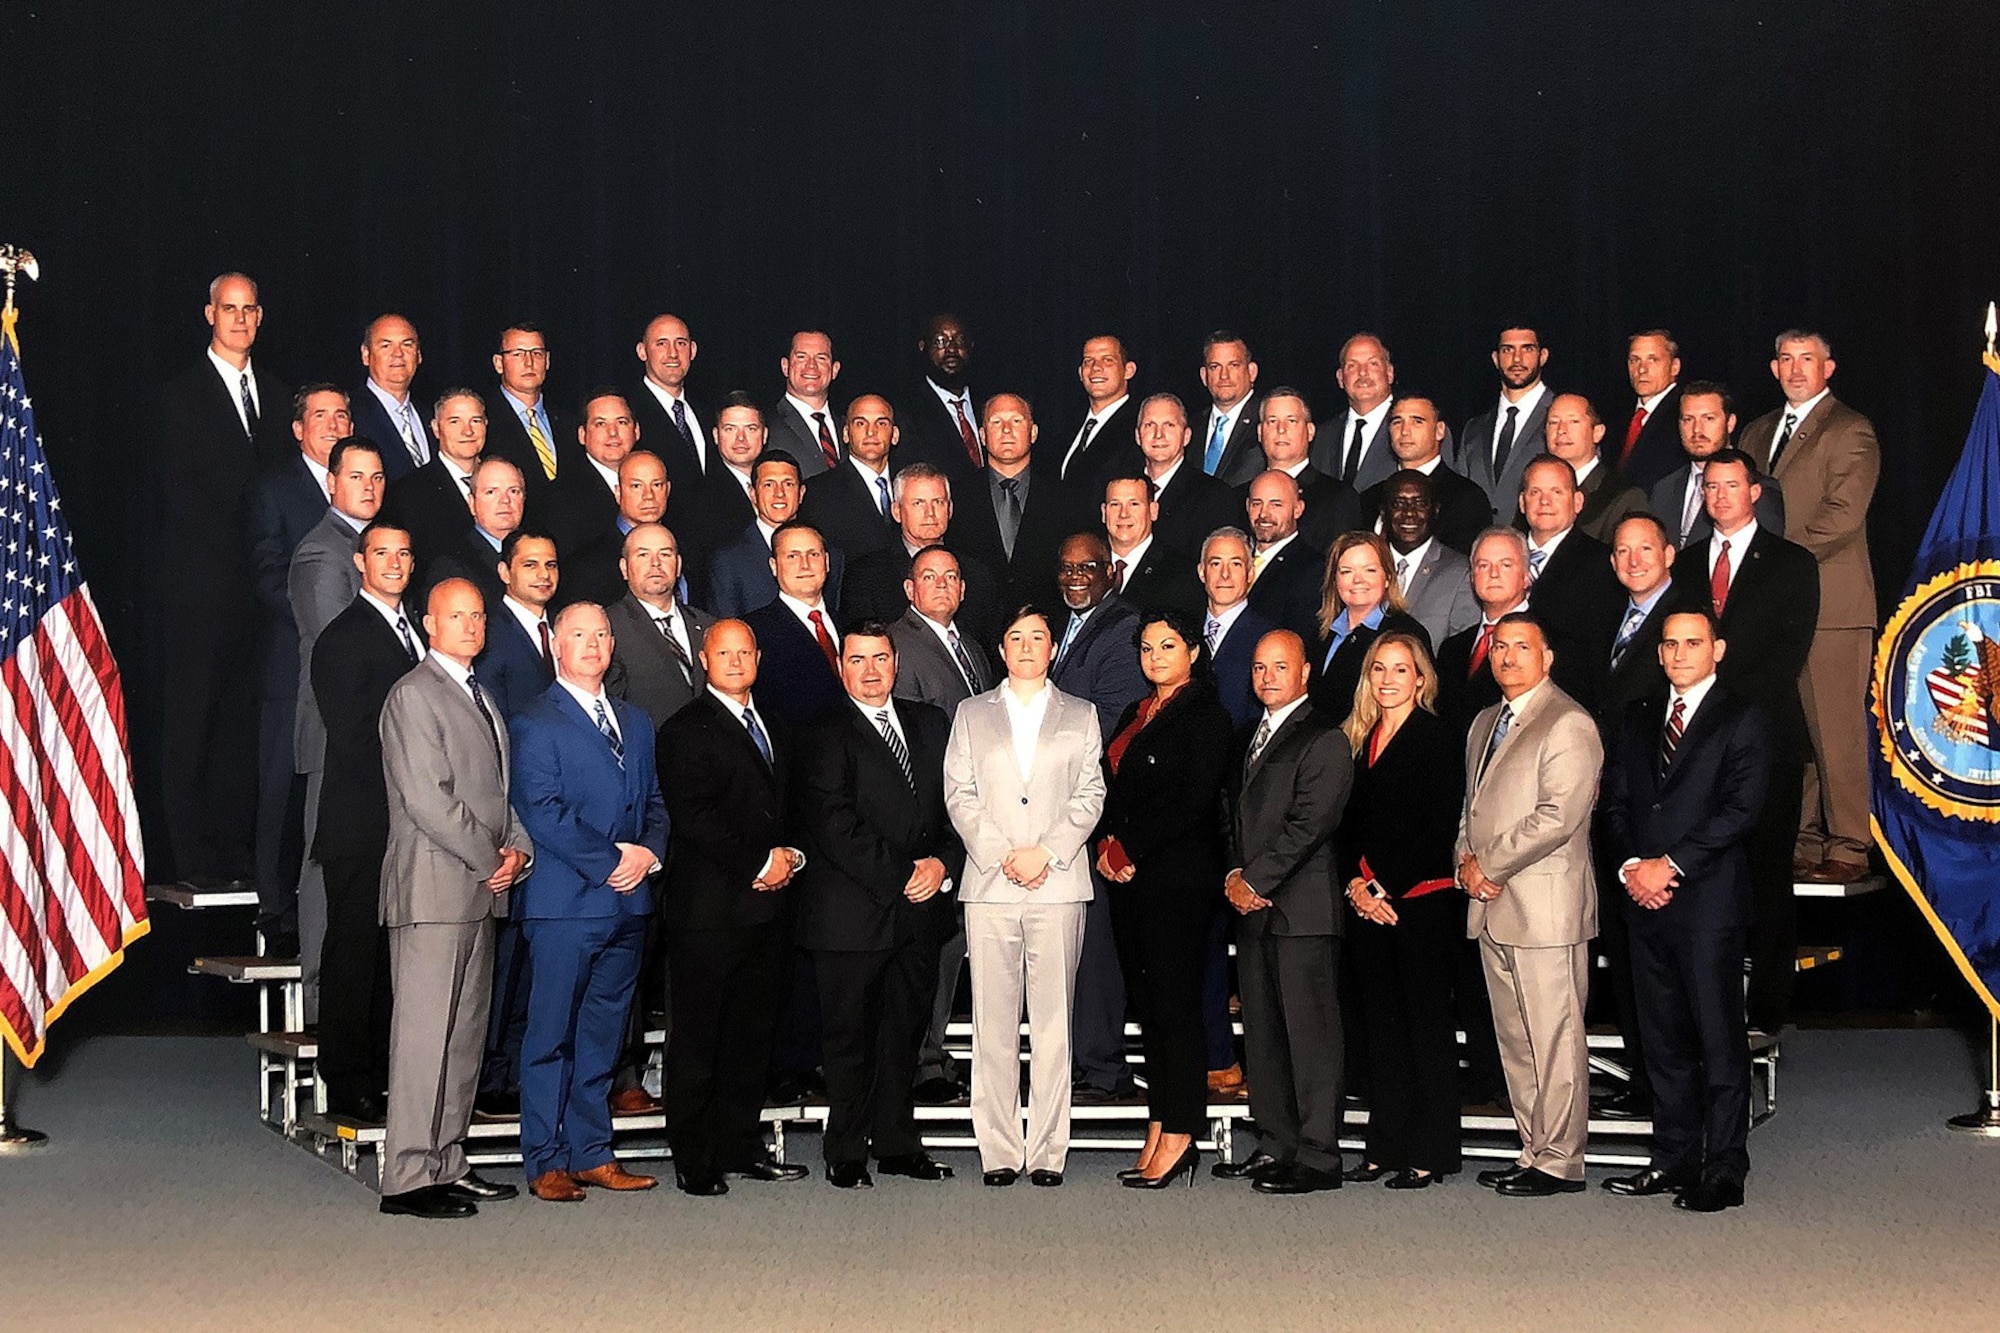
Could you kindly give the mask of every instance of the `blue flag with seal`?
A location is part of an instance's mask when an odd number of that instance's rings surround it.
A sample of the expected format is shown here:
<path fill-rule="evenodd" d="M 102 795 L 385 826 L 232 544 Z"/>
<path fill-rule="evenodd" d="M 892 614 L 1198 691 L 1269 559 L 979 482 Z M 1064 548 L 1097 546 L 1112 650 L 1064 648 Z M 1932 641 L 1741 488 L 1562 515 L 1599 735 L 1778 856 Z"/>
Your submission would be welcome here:
<path fill-rule="evenodd" d="M 1991 1012 L 2000 1014 L 2000 798 L 2000 359 L 1992 350 L 1990 322 L 1986 375 L 1968 439 L 1924 535 L 1910 580 L 1876 650 L 1872 709 L 1876 744 L 1871 753 L 1873 832 L 1890 866 Z"/>

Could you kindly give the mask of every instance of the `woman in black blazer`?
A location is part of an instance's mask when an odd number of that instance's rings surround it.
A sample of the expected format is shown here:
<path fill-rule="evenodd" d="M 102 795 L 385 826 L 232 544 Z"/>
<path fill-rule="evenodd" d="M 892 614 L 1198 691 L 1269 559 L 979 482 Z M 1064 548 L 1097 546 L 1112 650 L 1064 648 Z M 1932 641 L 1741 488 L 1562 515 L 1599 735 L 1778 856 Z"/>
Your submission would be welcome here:
<path fill-rule="evenodd" d="M 1382 536 L 1367 532 L 1348 532 L 1337 539 L 1327 557 L 1318 622 L 1321 634 L 1309 661 L 1315 677 L 1308 693 L 1315 710 L 1335 719 L 1346 719 L 1354 705 L 1356 688 L 1362 679 L 1362 664 L 1370 645 L 1381 635 L 1392 631 L 1415 635 L 1429 653 L 1429 639 L 1420 622 L 1407 614 L 1390 549 Z"/>
<path fill-rule="evenodd" d="M 1097 868 L 1110 885 L 1113 932 L 1127 990 L 1137 1003 L 1146 1065 L 1149 1124 L 1145 1148 L 1122 1182 L 1132 1188 L 1161 1188 L 1185 1170 L 1191 1182 L 1200 1157 L 1194 1143 L 1206 1119 L 1207 1061 L 1202 1002 L 1206 937 L 1226 868 L 1221 789 L 1237 752 L 1233 723 L 1210 680 L 1198 626 L 1179 611 L 1150 611 L 1141 627 L 1136 650 L 1152 692 L 1127 708 L 1106 750 L 1108 795 L 1099 828 Z"/>
<path fill-rule="evenodd" d="M 1361 665 L 1364 681 L 1344 729 L 1355 753 L 1355 776 L 1340 835 L 1341 866 L 1350 904 L 1362 921 L 1348 937 L 1367 1035 L 1372 1087 L 1364 1164 L 1345 1173 L 1349 1181 L 1371 1181 L 1389 1174 L 1388 1187 L 1415 1190 L 1461 1168 L 1456 1042 L 1451 997 L 1454 958 L 1465 936 L 1465 898 L 1453 888 L 1453 853 L 1463 794 L 1463 750 L 1435 711 L 1437 684 L 1431 659 L 1419 635 L 1386 631 L 1374 640 Z"/>

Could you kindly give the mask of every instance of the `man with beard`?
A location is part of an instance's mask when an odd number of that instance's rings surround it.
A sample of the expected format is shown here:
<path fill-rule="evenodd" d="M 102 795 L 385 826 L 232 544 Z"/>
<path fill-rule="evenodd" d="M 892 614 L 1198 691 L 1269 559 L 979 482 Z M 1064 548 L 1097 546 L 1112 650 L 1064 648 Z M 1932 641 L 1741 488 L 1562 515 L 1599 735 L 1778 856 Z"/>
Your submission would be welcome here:
<path fill-rule="evenodd" d="M 904 395 L 903 437 L 899 447 L 899 467 L 922 461 L 931 465 L 962 486 L 976 479 L 985 461 L 976 401 L 967 384 L 975 342 L 969 329 L 958 316 L 944 311 L 931 317 L 916 347 L 923 368 L 911 391 Z"/>
<path fill-rule="evenodd" d="M 1468 422 L 1455 457 L 1458 470 L 1481 488 L 1488 498 L 1492 522 L 1511 523 L 1520 493 L 1521 478 L 1529 460 L 1544 449 L 1546 415 L 1553 396 L 1542 376 L 1550 354 L 1533 325 L 1515 324 L 1502 329 L 1491 359 L 1501 378 L 1501 392 L 1495 407 Z"/>
<path fill-rule="evenodd" d="M 1688 467 L 1670 473 L 1654 486 L 1649 497 L 1651 512 L 1660 517 L 1676 550 L 1706 541 L 1714 530 L 1706 510 L 1702 479 L 1708 459 L 1729 446 L 1737 424 L 1732 398 L 1724 385 L 1709 381 L 1693 381 L 1683 387 L 1680 399 L 1680 438 Z M 1769 531 L 1781 533 L 1786 529 L 1783 495 L 1775 477 L 1763 476 L 1755 512 L 1757 522 Z"/>

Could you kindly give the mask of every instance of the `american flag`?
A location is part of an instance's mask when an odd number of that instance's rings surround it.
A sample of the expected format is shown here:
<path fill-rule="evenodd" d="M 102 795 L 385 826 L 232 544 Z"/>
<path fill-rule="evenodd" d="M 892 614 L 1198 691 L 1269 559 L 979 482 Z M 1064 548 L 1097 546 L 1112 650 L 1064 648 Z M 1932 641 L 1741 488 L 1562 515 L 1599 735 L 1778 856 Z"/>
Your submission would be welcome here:
<path fill-rule="evenodd" d="M 121 963 L 125 947 L 148 931 L 141 846 L 119 675 L 97 613 L 77 566 L 23 381 L 12 310 L 0 324 L 0 588 L 0 816 L 0 1031 L 26 1067 L 36 1064 L 49 1026 L 73 1000 Z"/>

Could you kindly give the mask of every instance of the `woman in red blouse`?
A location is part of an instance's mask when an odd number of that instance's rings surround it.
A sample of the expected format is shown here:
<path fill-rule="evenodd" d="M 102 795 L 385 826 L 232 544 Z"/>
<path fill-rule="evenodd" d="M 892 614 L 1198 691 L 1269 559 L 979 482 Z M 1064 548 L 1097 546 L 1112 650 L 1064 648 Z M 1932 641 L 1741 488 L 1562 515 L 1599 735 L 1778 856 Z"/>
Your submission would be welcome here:
<path fill-rule="evenodd" d="M 1461 749 L 1435 711 L 1437 681 L 1430 656 L 1418 636 L 1392 630 L 1370 644 L 1345 730 L 1356 756 L 1354 784 L 1340 834 L 1341 863 L 1350 904 L 1362 920 L 1348 940 L 1363 1011 L 1372 1081 L 1364 1164 L 1345 1173 L 1348 1181 L 1386 1180 L 1391 1189 L 1420 1189 L 1461 1167 L 1456 1038 L 1450 1000 L 1454 957 L 1464 938 L 1465 896 L 1452 891 L 1454 842 L 1462 803 L 1464 763 Z"/>
<path fill-rule="evenodd" d="M 1129 1188 L 1162 1188 L 1184 1171 L 1192 1182 L 1199 1155 L 1194 1143 L 1206 1120 L 1207 1065 L 1202 1000 L 1205 939 L 1225 871 L 1222 787 L 1236 753 L 1233 722 L 1212 685 L 1198 626 L 1178 611 L 1149 611 L 1136 644 L 1142 672 L 1154 689 L 1126 710 L 1106 751 L 1108 791 L 1099 833 L 1097 868 L 1110 884 L 1113 931 L 1127 991 L 1136 1004 L 1142 1034 L 1150 1120 L 1146 1143 L 1134 1168 L 1121 1177 Z"/>

